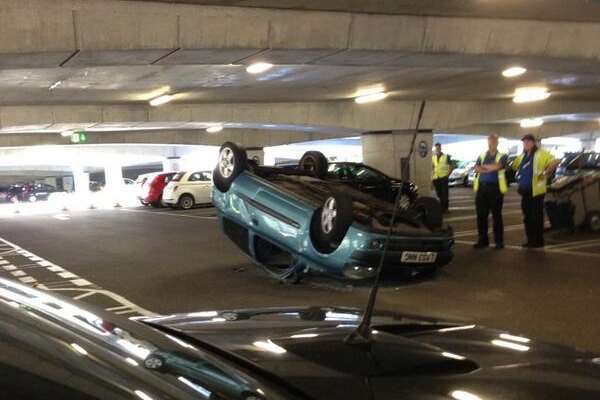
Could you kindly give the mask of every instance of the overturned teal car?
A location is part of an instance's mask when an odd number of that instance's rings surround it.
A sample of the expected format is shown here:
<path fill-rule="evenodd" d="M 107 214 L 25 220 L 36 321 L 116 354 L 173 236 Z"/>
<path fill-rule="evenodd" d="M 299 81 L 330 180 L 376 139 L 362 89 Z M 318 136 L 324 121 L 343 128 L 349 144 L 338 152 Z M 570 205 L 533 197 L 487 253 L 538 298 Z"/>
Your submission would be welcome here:
<path fill-rule="evenodd" d="M 247 159 L 245 149 L 227 141 L 220 149 L 218 163 L 213 174 L 214 187 L 213 202 L 217 209 L 220 226 L 225 235 L 255 262 L 276 278 L 287 281 L 296 281 L 308 273 L 325 274 L 355 280 L 368 279 L 374 276 L 381 257 L 386 235 L 391 234 L 383 264 L 383 272 L 397 272 L 403 276 L 432 274 L 453 259 L 453 229 L 443 224 L 441 208 L 437 200 L 429 197 L 419 197 L 410 202 L 397 202 L 402 205 L 392 220 L 394 204 L 383 201 L 351 187 L 327 173 L 328 161 L 322 153 L 314 151 L 305 152 L 297 168 L 265 167 Z"/>

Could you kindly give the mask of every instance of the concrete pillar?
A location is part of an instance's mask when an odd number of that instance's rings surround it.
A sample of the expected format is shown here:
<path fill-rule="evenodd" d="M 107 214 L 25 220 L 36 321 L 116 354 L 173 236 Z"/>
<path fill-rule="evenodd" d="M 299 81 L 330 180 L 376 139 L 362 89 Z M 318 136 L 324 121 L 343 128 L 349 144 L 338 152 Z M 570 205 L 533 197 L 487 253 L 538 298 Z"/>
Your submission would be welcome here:
<path fill-rule="evenodd" d="M 378 169 L 392 177 L 410 180 L 418 185 L 420 195 L 428 197 L 431 193 L 431 175 L 432 171 L 431 158 L 431 152 L 433 137 L 433 132 L 420 132 L 415 135 L 415 130 L 404 130 L 402 131 L 376 132 L 366 133 L 361 136 L 364 163 Z M 414 148 L 412 155 L 409 160 L 411 144 Z"/>
<path fill-rule="evenodd" d="M 177 156 L 169 156 L 171 157 L 164 158 L 162 161 L 162 167 L 164 172 L 171 172 L 180 171 L 181 169 L 181 157 Z"/>
<path fill-rule="evenodd" d="M 75 192 L 79 195 L 85 196 L 89 195 L 89 185 L 90 181 L 89 177 L 89 173 L 85 172 L 83 166 L 79 165 L 72 166 L 74 188 Z"/>
<path fill-rule="evenodd" d="M 122 167 L 119 163 L 108 163 L 104 168 L 106 185 L 105 186 L 106 190 L 110 193 L 118 193 L 122 191 L 124 185 Z"/>
<path fill-rule="evenodd" d="M 582 150 L 585 151 L 595 151 L 596 147 L 597 140 L 596 138 L 592 138 L 590 139 L 583 139 L 581 140 Z"/>
<path fill-rule="evenodd" d="M 247 158 L 250 160 L 254 160 L 260 165 L 264 165 L 265 160 L 265 156 L 264 149 L 262 148 L 256 147 L 254 148 L 248 148 L 246 149 L 247 153 Z"/>

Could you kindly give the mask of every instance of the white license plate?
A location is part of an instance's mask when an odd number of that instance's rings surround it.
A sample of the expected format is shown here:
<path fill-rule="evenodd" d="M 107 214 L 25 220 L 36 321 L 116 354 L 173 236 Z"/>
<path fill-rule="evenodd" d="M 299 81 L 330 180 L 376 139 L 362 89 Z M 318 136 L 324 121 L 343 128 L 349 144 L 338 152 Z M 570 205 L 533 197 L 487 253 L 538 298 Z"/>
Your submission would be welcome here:
<path fill-rule="evenodd" d="M 437 252 L 422 252 L 408 251 L 404 251 L 402 254 L 401 261 L 407 263 L 418 263 L 422 264 L 433 263 L 437 260 Z"/>

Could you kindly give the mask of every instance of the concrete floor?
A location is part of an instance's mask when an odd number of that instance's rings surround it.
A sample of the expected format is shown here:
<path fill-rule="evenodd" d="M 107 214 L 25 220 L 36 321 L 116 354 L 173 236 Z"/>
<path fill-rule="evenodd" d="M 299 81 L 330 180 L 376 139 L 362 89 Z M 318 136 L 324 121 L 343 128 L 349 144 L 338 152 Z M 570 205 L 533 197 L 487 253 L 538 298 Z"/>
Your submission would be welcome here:
<path fill-rule="evenodd" d="M 126 315 L 151 312 L 166 313 L 231 308 L 289 305 L 365 305 L 368 289 L 325 278 L 311 278 L 298 285 L 282 285 L 261 273 L 217 228 L 213 208 L 201 208 L 186 212 L 167 209 L 156 210 L 148 209 L 96 210 L 57 215 L 17 216 L 0 218 L 0 237 L 9 242 L 0 243 L 0 276 L 25 279 Z M 523 251 L 518 246 L 523 240 L 518 194 L 507 194 L 505 209 L 508 247 L 502 251 L 493 250 L 475 251 L 471 245 L 476 239 L 472 193 L 465 188 L 451 189 L 451 212 L 448 218 L 457 233 L 456 260 L 434 279 L 407 283 L 388 282 L 380 293 L 378 308 L 467 321 L 508 329 L 514 333 L 562 343 L 600 352 L 600 327 L 593 316 L 600 307 L 597 285 L 600 280 L 600 238 L 581 233 L 563 236 L 548 237 L 549 247 L 544 251 Z M 16 275 L 17 271 L 25 271 L 26 275 Z"/>

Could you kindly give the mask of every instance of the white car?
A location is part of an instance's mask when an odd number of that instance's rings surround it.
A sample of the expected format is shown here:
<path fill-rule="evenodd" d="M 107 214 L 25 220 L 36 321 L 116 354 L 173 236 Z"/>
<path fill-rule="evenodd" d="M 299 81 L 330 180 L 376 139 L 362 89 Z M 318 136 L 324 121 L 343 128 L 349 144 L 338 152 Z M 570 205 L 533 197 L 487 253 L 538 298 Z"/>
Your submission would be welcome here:
<path fill-rule="evenodd" d="M 467 162 L 461 161 L 458 165 L 452 172 L 449 177 L 449 186 L 469 186 L 470 184 L 469 179 L 469 175 L 474 169 L 476 162 L 474 161 Z"/>
<path fill-rule="evenodd" d="M 164 189 L 162 198 L 163 202 L 169 206 L 184 209 L 190 209 L 198 204 L 207 204 L 212 202 L 211 194 L 212 194 L 212 171 L 197 171 L 195 172 L 180 172 L 176 174 Z"/>

